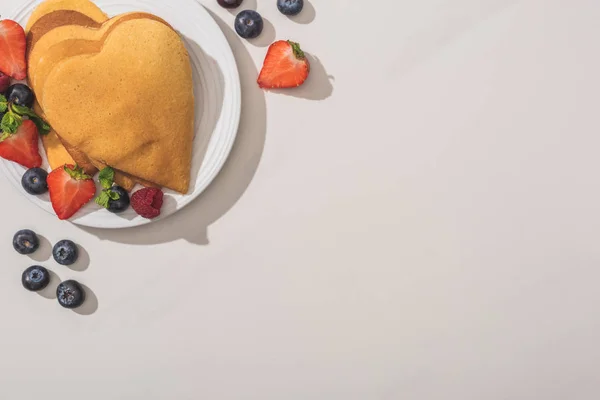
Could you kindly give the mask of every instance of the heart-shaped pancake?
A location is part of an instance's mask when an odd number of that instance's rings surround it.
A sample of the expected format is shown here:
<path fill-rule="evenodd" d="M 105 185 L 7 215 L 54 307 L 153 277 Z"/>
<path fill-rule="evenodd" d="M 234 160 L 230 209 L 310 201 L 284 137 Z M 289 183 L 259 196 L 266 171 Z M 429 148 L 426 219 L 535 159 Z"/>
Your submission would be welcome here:
<path fill-rule="evenodd" d="M 42 90 L 44 84 L 38 85 L 39 82 L 43 82 L 57 62 L 72 56 L 89 53 L 98 52 L 109 32 L 118 24 L 128 20 L 144 18 L 153 19 L 168 25 L 164 20 L 152 14 L 137 12 L 132 12 L 119 15 L 106 21 L 97 28 L 81 25 L 65 25 L 53 29 L 37 40 L 29 56 L 28 65 L 30 83 L 34 91 Z"/>
<path fill-rule="evenodd" d="M 88 0 L 46 0 L 37 6 L 34 10 L 27 23 L 25 30 L 28 34 L 35 23 L 46 15 L 59 10 L 68 10 L 80 12 L 95 21 L 101 23 L 108 19 L 108 16 L 99 8 L 95 4 Z"/>
<path fill-rule="evenodd" d="M 27 35 L 27 58 L 40 39 L 47 33 L 59 27 L 73 25 L 84 26 L 94 28 L 98 28 L 102 25 L 89 16 L 83 13 L 87 9 L 96 10 L 95 6 L 86 0 L 77 2 L 71 5 L 79 11 L 69 10 L 60 10 L 54 11 L 50 8 L 40 5 L 35 17 L 39 19 L 32 25 Z M 97 171 L 97 169 L 88 157 L 76 148 L 66 146 L 61 141 L 55 130 L 53 128 L 48 134 L 41 137 L 48 161 L 52 169 L 54 169 L 65 164 L 73 165 L 77 164 L 84 169 L 87 174 L 94 175 Z M 34 107 L 34 111 L 44 118 L 43 110 L 35 100 Z M 32 77 L 31 70 L 28 69 L 29 82 L 31 87 Z M 47 10 L 49 14 L 41 15 L 42 10 Z M 120 174 L 115 174 L 119 178 Z M 132 189 L 134 185 L 130 185 Z"/>
<path fill-rule="evenodd" d="M 32 27 L 29 34 L 32 38 L 32 50 L 29 59 L 30 86 L 34 87 L 34 79 L 40 58 L 47 56 L 48 50 L 56 44 L 78 37 L 92 39 L 100 37 L 114 25 L 123 21 L 139 18 L 148 18 L 160 20 L 166 24 L 163 20 L 151 14 L 145 13 L 126 13 L 113 18 L 103 24 L 99 24 L 82 14 L 75 12 L 62 10 L 53 12 L 39 19 Z M 69 144 L 58 135 L 53 129 L 48 135 L 41 137 L 52 169 L 65 164 L 78 164 L 90 175 L 95 174 L 97 170 L 103 168 L 104 164 L 97 160 L 91 159 L 79 149 Z M 116 169 L 114 177 L 115 183 L 128 191 L 132 190 L 137 183 L 147 187 L 156 185 L 139 178 L 134 177 Z M 63 54 L 50 55 L 49 59 L 56 61 L 68 56 L 77 54 L 73 48 Z M 36 104 L 36 113 L 43 115 L 41 108 Z M 78 51 L 83 52 L 99 49 L 90 49 L 83 48 Z M 38 35 L 33 35 L 37 31 Z"/>
<path fill-rule="evenodd" d="M 38 100 L 51 124 L 69 144 L 78 148 L 91 158 L 134 176 L 183 193 L 189 189 L 194 117 L 194 104 L 192 74 L 189 56 L 181 38 L 172 28 L 156 20 L 145 18 L 126 21 L 118 24 L 110 31 L 97 53 L 74 56 L 58 62 L 46 78 Z"/>
<path fill-rule="evenodd" d="M 100 28 L 102 24 L 79 12 L 70 10 L 61 10 L 49 13 L 40 18 L 31 28 L 27 34 L 26 41 L 27 57 L 39 39 L 52 30 L 59 27 L 73 25 L 95 28 Z"/>

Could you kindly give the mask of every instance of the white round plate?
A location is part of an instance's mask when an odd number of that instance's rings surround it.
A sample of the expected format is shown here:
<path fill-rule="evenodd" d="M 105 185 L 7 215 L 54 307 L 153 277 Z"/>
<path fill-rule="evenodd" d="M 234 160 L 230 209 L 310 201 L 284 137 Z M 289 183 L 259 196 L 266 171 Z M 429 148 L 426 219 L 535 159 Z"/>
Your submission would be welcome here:
<path fill-rule="evenodd" d="M 168 216 L 183 208 L 202 193 L 216 176 L 224 164 L 233 145 L 238 128 L 241 111 L 241 88 L 238 71 L 232 51 L 222 31 L 204 7 L 194 0 L 96 0 L 95 3 L 106 13 L 111 16 L 127 12 L 140 11 L 152 13 L 164 19 L 174 27 L 181 35 L 189 52 L 193 68 L 194 90 L 196 101 L 195 135 L 190 190 L 188 194 L 182 195 L 165 189 L 165 200 L 160 217 L 150 220 L 140 217 L 130 208 L 122 214 L 115 215 L 90 202 L 69 220 L 73 223 L 84 226 L 102 228 L 125 228 L 146 224 Z M 28 195 L 23 189 L 20 182 L 25 169 L 18 164 L 1 159 L 0 167 L 14 186 L 33 203 L 50 213 L 54 214 L 48 195 L 38 196 Z M 28 18 L 35 7 L 41 0 L 26 1 L 15 13 L 5 15 L 25 26 Z M 49 168 L 44 154 L 44 166 Z M 43 148 L 40 143 L 40 152 L 44 153 Z"/>

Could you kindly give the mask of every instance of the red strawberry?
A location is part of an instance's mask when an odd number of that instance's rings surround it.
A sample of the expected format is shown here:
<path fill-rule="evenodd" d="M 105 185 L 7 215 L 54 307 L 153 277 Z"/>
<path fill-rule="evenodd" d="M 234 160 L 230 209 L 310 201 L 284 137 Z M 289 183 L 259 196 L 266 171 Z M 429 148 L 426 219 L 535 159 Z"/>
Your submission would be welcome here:
<path fill-rule="evenodd" d="M 11 81 L 10 77 L 0 72 L 0 93 L 5 93 L 7 89 L 10 85 Z"/>
<path fill-rule="evenodd" d="M 69 165 L 65 165 L 52 171 L 47 177 L 47 181 L 51 203 L 59 219 L 64 220 L 69 218 L 73 215 L 93 198 L 96 192 L 96 186 L 91 176 L 85 174 L 84 170 L 77 166 Z"/>
<path fill-rule="evenodd" d="M 151 187 L 139 190 L 134 193 L 131 198 L 131 207 L 141 216 L 150 219 L 154 218 L 160 215 L 160 210 L 163 203 L 163 193 L 160 189 Z"/>
<path fill-rule="evenodd" d="M 2 20 L 0 23 L 0 71 L 18 80 L 25 79 L 27 67 L 25 59 L 26 43 L 26 38 L 24 30 L 17 22 L 10 20 Z"/>
<path fill-rule="evenodd" d="M 301 49 L 299 44 L 291 41 L 282 41 L 274 42 L 269 48 L 264 63 L 257 82 L 261 88 L 286 88 L 297 87 L 303 84 L 309 75 L 310 69 L 310 65 L 304 53 Z"/>
<path fill-rule="evenodd" d="M 28 168 L 40 167 L 42 163 L 42 159 L 39 153 L 38 140 L 38 131 L 36 125 L 30 120 L 24 120 L 15 133 L 11 134 L 6 133 L 1 136 L 7 137 L 0 142 L 0 157 L 16 162 Z"/>

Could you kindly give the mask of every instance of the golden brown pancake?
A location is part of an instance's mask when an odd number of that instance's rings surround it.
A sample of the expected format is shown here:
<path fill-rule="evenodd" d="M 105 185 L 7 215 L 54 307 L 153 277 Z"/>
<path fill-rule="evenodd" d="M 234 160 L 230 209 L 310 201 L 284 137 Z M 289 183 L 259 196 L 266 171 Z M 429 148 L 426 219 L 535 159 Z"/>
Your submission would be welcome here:
<path fill-rule="evenodd" d="M 32 49 L 44 34 L 60 26 L 68 24 L 75 24 L 96 27 L 109 18 L 92 3 L 87 0 L 48 0 L 37 7 L 28 21 L 27 30 L 27 52 L 28 58 Z M 41 137 L 50 166 L 54 169 L 66 163 L 80 165 L 88 174 L 92 175 L 98 172 L 86 155 L 77 149 L 64 144 L 53 128 L 47 135 Z M 36 100 L 34 107 L 37 113 L 45 119 L 43 112 Z M 31 86 L 31 72 L 28 68 L 29 81 Z"/>
<path fill-rule="evenodd" d="M 46 51 L 56 42 L 78 34 L 89 37 L 97 37 L 99 28 L 103 26 L 86 17 L 81 18 L 78 14 L 70 11 L 56 11 L 43 17 L 34 24 L 30 33 L 47 31 L 45 36 L 36 36 L 32 45 L 36 50 L 30 58 L 30 64 L 33 68 L 29 68 L 30 82 L 34 87 L 35 66 L 39 57 L 43 57 Z M 52 169 L 64 164 L 62 161 L 67 159 L 65 151 L 69 153 L 74 162 L 78 164 L 89 174 L 94 174 L 103 167 L 101 162 L 91 159 L 82 151 L 68 143 L 53 130 L 47 136 L 43 141 Z M 115 182 L 128 191 L 132 190 L 136 183 L 146 186 L 157 186 L 150 183 L 115 169 Z M 128 13 L 116 17 L 107 23 L 104 29 L 108 30 L 109 26 L 118 22 L 132 19 L 145 17 L 162 20 L 150 14 L 140 13 Z M 70 25 L 62 26 L 58 24 L 61 19 Z M 52 20 L 46 20 L 48 16 L 52 16 Z M 65 149 L 60 148 L 61 142 Z M 53 26 L 53 29 L 48 29 L 48 26 Z"/>
<path fill-rule="evenodd" d="M 67 25 L 58 27 L 48 32 L 42 37 L 38 39 L 31 51 L 28 62 L 28 67 L 30 83 L 34 91 L 41 90 L 44 86 L 38 87 L 38 81 L 45 80 L 48 74 L 57 62 L 68 57 L 88 53 L 97 52 L 102 45 L 107 35 L 113 27 L 122 22 L 134 19 L 145 18 L 154 19 L 168 25 L 165 21 L 154 15 L 147 13 L 132 12 L 119 15 L 108 20 L 98 28 L 90 27 L 83 25 Z M 41 73 L 37 73 L 39 68 L 43 70 Z"/>
<path fill-rule="evenodd" d="M 97 171 L 95 167 L 88 158 L 88 157 L 77 149 L 64 144 L 54 129 L 51 129 L 47 135 L 41 135 L 42 142 L 46 151 L 46 155 L 51 168 L 51 169 L 55 169 L 65 164 L 77 164 L 84 169 L 85 172 L 90 175 L 94 175 Z M 37 100 L 34 104 L 34 110 L 42 119 L 48 120 L 38 103 Z"/>
<path fill-rule="evenodd" d="M 188 53 L 179 35 L 167 24 L 148 18 L 120 22 L 111 30 L 96 53 L 69 57 L 57 63 L 45 79 L 39 100 L 50 122 L 67 142 L 78 148 L 90 157 L 131 175 L 183 193 L 189 189 L 194 120 L 194 105 L 192 71 Z M 81 44 L 71 43 L 75 47 Z"/>
<path fill-rule="evenodd" d="M 115 170 L 114 180 L 117 185 L 122 187 L 128 191 L 132 190 L 137 183 L 145 187 L 157 187 L 157 185 L 140 179 L 141 178 L 133 177 L 128 174 L 121 171 Z M 101 162 L 97 161 L 93 161 L 96 168 L 100 170 L 108 166 Z"/>
<path fill-rule="evenodd" d="M 98 22 L 87 16 L 79 12 L 70 10 L 61 10 L 57 11 L 54 11 L 41 17 L 35 24 L 33 24 L 27 35 L 27 43 L 26 47 L 27 51 L 27 58 L 38 40 L 44 35 L 55 28 L 67 25 L 75 25 L 96 28 L 101 27 L 102 23 Z"/>
<path fill-rule="evenodd" d="M 88 0 L 46 0 L 37 6 L 34 10 L 27 23 L 25 31 L 28 33 L 36 22 L 46 15 L 59 10 L 67 10 L 76 11 L 87 16 L 100 24 L 109 18 L 100 8 L 98 8 L 95 4 Z"/>

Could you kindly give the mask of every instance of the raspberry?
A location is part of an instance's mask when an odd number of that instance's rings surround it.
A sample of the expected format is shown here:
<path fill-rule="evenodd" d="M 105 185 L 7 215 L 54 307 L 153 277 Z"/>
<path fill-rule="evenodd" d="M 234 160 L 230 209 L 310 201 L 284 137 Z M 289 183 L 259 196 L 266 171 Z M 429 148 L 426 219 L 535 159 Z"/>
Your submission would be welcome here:
<path fill-rule="evenodd" d="M 154 218 L 160 215 L 160 210 L 163 203 L 163 192 L 157 188 L 144 188 L 134 193 L 131 197 L 131 207 L 141 216 L 150 219 Z"/>

